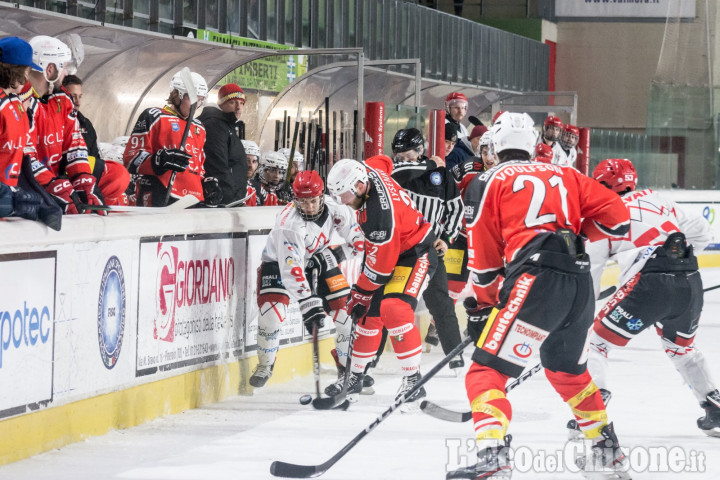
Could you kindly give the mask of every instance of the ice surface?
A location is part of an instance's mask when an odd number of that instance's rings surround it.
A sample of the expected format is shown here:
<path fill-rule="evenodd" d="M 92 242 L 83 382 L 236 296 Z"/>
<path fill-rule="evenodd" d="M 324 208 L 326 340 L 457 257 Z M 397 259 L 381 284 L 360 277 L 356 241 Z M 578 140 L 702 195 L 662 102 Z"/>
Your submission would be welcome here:
<path fill-rule="evenodd" d="M 0 480 L 87 480 L 112 479 L 153 480 L 242 479 L 257 480 L 273 478 L 268 471 L 273 460 L 311 465 L 325 462 L 389 406 L 400 383 L 395 360 L 387 354 L 376 372 L 375 396 L 364 396 L 346 412 L 314 410 L 297 402 L 300 396 L 315 389 L 311 376 L 255 392 L 254 396 L 241 396 L 213 405 L 156 420 L 134 428 L 114 432 L 1 467 Z M 642 469 L 633 473 L 633 479 L 684 478 L 695 480 L 720 479 L 720 438 L 707 437 L 697 429 L 695 421 L 703 413 L 661 349 L 659 340 L 653 330 L 645 332 L 622 350 L 612 351 L 609 376 L 614 395 L 608 411 L 623 446 L 630 447 L 634 467 Z M 329 479 L 444 479 L 446 470 L 463 465 L 474 455 L 465 445 L 472 444 L 472 423 L 454 424 L 434 419 L 419 412 L 408 414 L 395 412 L 320 478 Z M 573 460 L 566 455 L 560 472 L 554 462 L 559 452 L 567 453 L 565 424 L 571 417 L 569 410 L 540 372 L 509 395 L 514 409 L 510 431 L 518 460 L 512 479 L 577 479 L 582 477 L 569 469 Z M 720 289 L 708 293 L 696 343 L 706 356 L 715 379 L 720 379 Z M 448 408 L 468 410 L 463 380 L 444 370 L 427 384 L 428 398 Z M 720 268 L 702 271 L 706 287 L 720 284 Z M 422 369 L 427 372 L 441 357 L 438 348 L 423 356 Z M 323 375 L 322 384 L 328 385 L 333 379 L 330 373 Z M 685 465 L 696 472 L 677 473 Z M 640 468 L 653 456 L 652 467 Z"/>

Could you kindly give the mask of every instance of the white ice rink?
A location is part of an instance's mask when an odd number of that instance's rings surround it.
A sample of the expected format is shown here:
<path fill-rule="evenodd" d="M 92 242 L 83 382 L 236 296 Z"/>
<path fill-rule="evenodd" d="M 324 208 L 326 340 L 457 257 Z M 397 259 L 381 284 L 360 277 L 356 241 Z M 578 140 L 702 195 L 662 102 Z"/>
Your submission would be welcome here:
<path fill-rule="evenodd" d="M 237 396 L 225 402 L 170 416 L 127 430 L 121 430 L 1 467 L 0 480 L 200 480 L 270 479 L 269 466 L 275 460 L 311 465 L 325 462 L 390 405 L 400 381 L 392 355 L 385 355 L 376 375 L 376 395 L 364 397 L 347 411 L 316 411 L 297 402 L 300 395 L 314 391 L 312 377 L 301 378 L 287 384 L 268 387 L 252 396 Z M 720 438 L 711 438 L 698 431 L 695 421 L 703 412 L 659 346 L 654 329 L 645 332 L 624 350 L 612 352 L 610 376 L 614 396 L 608 410 L 622 444 L 629 447 L 634 479 L 681 478 L 695 480 L 720 479 Z M 454 469 L 468 460 L 466 444 L 474 438 L 471 423 L 457 424 L 440 421 L 419 412 L 404 414 L 396 411 L 320 478 L 329 479 L 444 479 L 446 469 Z M 565 450 L 567 421 L 571 418 L 570 411 L 552 389 L 543 374 L 537 374 L 508 396 L 515 410 L 509 430 L 517 456 L 513 479 L 563 479 L 582 478 L 568 469 L 574 464 Z M 696 343 L 708 360 L 716 380 L 720 378 L 720 289 L 707 293 Z M 427 384 L 428 400 L 459 410 L 468 410 L 463 380 L 444 370 Z M 720 284 L 720 269 L 703 270 L 705 287 Z M 422 369 L 427 372 L 441 357 L 437 348 L 423 358 Z M 322 384 L 327 385 L 333 379 L 330 372 L 323 375 Z"/>

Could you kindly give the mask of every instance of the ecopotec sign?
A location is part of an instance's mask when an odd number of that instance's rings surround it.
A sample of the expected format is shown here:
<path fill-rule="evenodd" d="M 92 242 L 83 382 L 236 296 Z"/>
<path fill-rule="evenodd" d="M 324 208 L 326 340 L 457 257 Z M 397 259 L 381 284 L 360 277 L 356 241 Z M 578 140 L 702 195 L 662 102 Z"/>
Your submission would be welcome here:
<path fill-rule="evenodd" d="M 0 278 L 5 279 L 0 295 L 0 418 L 25 412 L 29 406 L 47 403 L 52 399 L 53 349 L 55 306 L 56 252 L 37 252 L 24 254 L 0 255 Z"/>

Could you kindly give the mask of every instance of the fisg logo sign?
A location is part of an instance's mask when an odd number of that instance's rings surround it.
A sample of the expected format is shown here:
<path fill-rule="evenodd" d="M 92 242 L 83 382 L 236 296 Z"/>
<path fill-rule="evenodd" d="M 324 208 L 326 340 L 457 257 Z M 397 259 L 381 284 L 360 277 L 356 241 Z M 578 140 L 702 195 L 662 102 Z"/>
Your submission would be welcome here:
<path fill-rule="evenodd" d="M 52 326 L 52 320 L 49 307 L 45 306 L 40 307 L 30 306 L 24 301 L 22 307 L 15 310 L 0 310 L 0 369 L 2 369 L 4 361 L 12 360 L 12 350 L 31 348 L 39 343 L 43 344 L 48 342 Z"/>

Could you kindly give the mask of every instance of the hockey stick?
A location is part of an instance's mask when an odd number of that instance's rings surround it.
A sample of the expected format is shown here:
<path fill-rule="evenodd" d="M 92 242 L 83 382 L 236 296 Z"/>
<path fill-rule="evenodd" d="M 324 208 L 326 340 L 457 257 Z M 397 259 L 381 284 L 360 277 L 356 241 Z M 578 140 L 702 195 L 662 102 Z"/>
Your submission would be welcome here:
<path fill-rule="evenodd" d="M 602 300 L 614 294 L 617 290 L 616 286 L 611 286 L 604 290 L 599 293 L 597 300 Z"/>
<path fill-rule="evenodd" d="M 189 114 L 186 120 L 186 124 L 180 144 L 180 149 L 185 151 L 185 145 L 197 106 L 198 100 L 196 89 L 193 83 L 191 73 L 188 67 L 184 67 L 180 72 L 181 78 L 186 90 L 191 103 Z M 171 195 L 172 189 L 177 173 L 176 171 L 173 171 L 168 182 L 168 185 L 163 204 L 163 206 L 167 206 Z"/>
<path fill-rule="evenodd" d="M 232 202 L 223 206 L 226 208 L 230 208 L 244 204 L 252 195 L 252 193 L 241 199 Z"/>
<path fill-rule="evenodd" d="M 286 183 L 290 184 L 293 167 L 295 151 L 296 151 L 299 128 L 301 122 L 302 106 L 302 102 L 298 102 L 298 109 L 294 127 L 293 135 L 288 161 L 288 165 L 286 177 Z"/>
<path fill-rule="evenodd" d="M 461 353 L 464 348 L 471 343 L 472 339 L 467 336 L 462 342 L 437 364 L 424 376 L 407 392 L 398 399 L 387 409 L 383 412 L 369 425 L 327 461 L 318 465 L 300 465 L 276 461 L 271 464 L 270 470 L 271 474 L 278 477 L 295 478 L 309 478 L 322 475 L 362 440 L 366 436 L 399 407 L 417 392 L 426 383 L 456 356 Z"/>
<path fill-rule="evenodd" d="M 185 195 L 169 206 L 163 207 L 122 206 L 106 206 L 81 204 L 81 207 L 88 210 L 115 212 L 121 212 L 145 214 L 170 213 L 186 209 L 200 202 L 194 195 Z"/>
<path fill-rule="evenodd" d="M 614 286 L 611 286 L 604 290 L 599 293 L 597 301 L 598 300 L 602 300 L 610 296 L 615 293 L 618 289 Z M 706 292 L 720 288 L 720 285 L 715 285 L 717 286 L 710 287 L 703 289 L 703 292 Z"/>
<path fill-rule="evenodd" d="M 466 422 L 472 419 L 472 411 L 459 412 L 448 409 L 424 399 L 421 403 L 420 408 L 423 412 L 433 417 L 450 422 L 461 423 Z M 508 393 L 519 386 L 536 373 L 542 369 L 542 365 L 538 363 L 515 380 L 506 386 L 505 391 Z"/>

